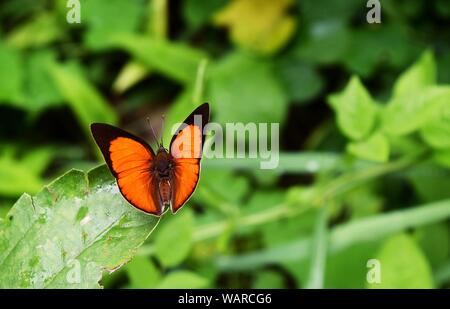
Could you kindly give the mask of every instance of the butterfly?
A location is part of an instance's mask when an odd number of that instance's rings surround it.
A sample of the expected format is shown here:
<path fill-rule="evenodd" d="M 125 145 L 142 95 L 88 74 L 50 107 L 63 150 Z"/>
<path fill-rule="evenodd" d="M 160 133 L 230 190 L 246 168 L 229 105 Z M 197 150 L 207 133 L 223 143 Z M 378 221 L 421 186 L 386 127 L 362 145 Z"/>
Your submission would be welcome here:
<path fill-rule="evenodd" d="M 168 149 L 164 148 L 161 140 L 155 153 L 149 144 L 142 139 L 130 133 L 109 124 L 97 123 L 91 124 L 91 131 L 94 138 L 103 155 L 109 169 L 115 178 L 119 189 L 124 198 L 133 206 L 151 215 L 160 216 L 168 209 L 175 213 L 186 203 L 193 193 L 199 181 L 200 169 L 200 163 L 204 141 L 203 129 L 209 121 L 209 103 L 204 103 L 195 109 L 180 126 L 172 138 Z"/>

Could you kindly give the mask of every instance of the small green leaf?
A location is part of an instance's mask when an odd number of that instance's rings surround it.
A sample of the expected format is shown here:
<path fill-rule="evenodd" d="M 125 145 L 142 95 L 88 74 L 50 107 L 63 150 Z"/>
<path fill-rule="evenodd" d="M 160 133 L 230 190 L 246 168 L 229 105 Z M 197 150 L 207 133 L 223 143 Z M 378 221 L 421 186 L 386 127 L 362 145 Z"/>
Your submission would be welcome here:
<path fill-rule="evenodd" d="M 165 40 L 156 38 L 151 38 L 147 36 L 141 36 L 129 34 L 118 34 L 114 36 L 114 45 L 124 49 L 130 53 L 141 63 L 147 66 L 151 70 L 157 71 L 162 74 L 170 78 L 180 82 L 190 84 L 195 80 L 198 66 L 203 59 L 207 58 L 205 54 L 201 51 L 180 43 L 169 42 Z"/>
<path fill-rule="evenodd" d="M 430 267 L 423 253 L 412 237 L 405 234 L 399 234 L 388 239 L 381 248 L 375 259 L 380 260 L 381 272 L 381 283 L 369 283 L 368 288 L 395 288 L 399 289 L 414 288 L 433 288 L 433 281 Z"/>
<path fill-rule="evenodd" d="M 436 66 L 433 54 L 431 51 L 427 51 L 422 54 L 419 60 L 401 75 L 396 82 L 394 86 L 393 93 L 393 98 L 395 99 L 405 97 L 412 97 L 426 88 L 426 87 L 434 85 L 436 82 Z"/>
<path fill-rule="evenodd" d="M 411 133 L 417 130 L 437 117 L 444 106 L 448 103 L 448 99 L 450 96 L 450 87 L 442 86 L 432 86 L 425 89 L 411 97 L 403 97 L 392 100 L 382 111 L 382 126 L 383 130 L 391 134 L 398 135 L 403 135 Z M 428 130 L 433 132 L 427 132 L 435 138 L 435 134 L 433 125 L 431 125 Z"/>
<path fill-rule="evenodd" d="M 450 87 L 446 87 L 446 94 L 443 94 L 441 99 L 443 102 L 440 107 L 435 116 L 428 121 L 421 129 L 420 133 L 425 142 L 432 147 L 437 149 L 450 148 Z"/>
<path fill-rule="evenodd" d="M 255 279 L 253 283 L 252 288 L 257 289 L 276 289 L 283 288 L 284 286 L 284 282 L 282 274 L 279 273 L 274 271 L 261 271 L 255 273 Z"/>
<path fill-rule="evenodd" d="M 377 107 L 366 89 L 362 84 L 358 77 L 353 76 L 344 90 L 339 93 L 328 96 L 328 102 L 335 111 L 337 115 L 337 122 L 340 129 L 343 134 L 352 139 L 358 140 L 368 135 L 373 127 L 376 119 L 377 111 Z"/>
<path fill-rule="evenodd" d="M 188 255 L 192 246 L 192 236 L 194 225 L 194 220 L 193 215 L 189 209 L 184 209 L 175 216 L 169 216 L 165 217 L 165 220 L 171 220 L 161 227 L 155 237 L 155 255 L 164 266 L 169 267 L 175 266 L 182 262 Z"/>
<path fill-rule="evenodd" d="M 152 261 L 145 257 L 139 256 L 135 256 L 126 266 L 127 273 L 131 283 L 132 288 L 142 289 L 145 288 L 154 288 L 161 279 L 161 274 Z"/>
<path fill-rule="evenodd" d="M 70 171 L 47 186 L 34 197 L 25 194 L 17 201 L 1 225 L 0 234 L 0 288 L 96 288 L 104 270 L 114 271 L 131 259 L 137 249 L 145 240 L 157 224 L 158 219 L 140 212 L 128 204 L 121 195 L 113 178 L 104 165 L 87 173 L 75 170 Z"/>
<path fill-rule="evenodd" d="M 364 141 L 348 143 L 347 147 L 347 151 L 357 157 L 368 160 L 373 161 L 380 162 L 384 162 L 388 161 L 389 157 L 389 143 L 387 139 L 383 134 L 379 133 L 375 133 Z"/>
<path fill-rule="evenodd" d="M 283 121 L 287 109 L 288 99 L 282 86 L 276 78 L 270 63 L 253 55 L 241 52 L 234 52 L 223 59 L 212 67 L 210 77 L 210 86 L 209 91 L 210 100 L 216 121 L 223 123 L 232 122 L 234 123 L 239 122 L 245 123 L 254 122 L 279 122 Z M 254 104 L 258 104 L 256 109 Z"/>
<path fill-rule="evenodd" d="M 156 287 L 162 289 L 194 289 L 205 288 L 209 286 L 208 280 L 192 272 L 188 271 L 173 271 L 163 278 L 161 283 Z"/>

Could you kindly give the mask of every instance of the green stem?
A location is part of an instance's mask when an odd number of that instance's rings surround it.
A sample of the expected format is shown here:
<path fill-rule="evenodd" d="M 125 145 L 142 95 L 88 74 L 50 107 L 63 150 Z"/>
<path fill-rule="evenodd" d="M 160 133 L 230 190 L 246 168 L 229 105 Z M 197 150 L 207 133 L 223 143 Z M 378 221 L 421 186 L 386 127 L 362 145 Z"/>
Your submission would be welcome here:
<path fill-rule="evenodd" d="M 310 271 L 306 287 L 313 289 L 319 289 L 323 288 L 324 279 L 325 273 L 327 250 L 328 241 L 327 232 L 327 221 L 328 207 L 324 206 L 319 210 L 319 214 L 317 218 L 313 242 L 312 248 L 311 261 Z"/>

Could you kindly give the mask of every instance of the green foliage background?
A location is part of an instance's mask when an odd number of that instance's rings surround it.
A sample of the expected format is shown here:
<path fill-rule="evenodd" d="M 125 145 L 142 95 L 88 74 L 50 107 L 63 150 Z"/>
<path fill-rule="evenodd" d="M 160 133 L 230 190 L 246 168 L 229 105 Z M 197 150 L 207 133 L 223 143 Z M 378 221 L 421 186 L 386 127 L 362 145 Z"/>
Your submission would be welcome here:
<path fill-rule="evenodd" d="M 7 0 L 0 3 L 0 215 L 0 287 L 92 287 L 121 288 L 193 288 L 212 287 L 243 288 L 444 288 L 450 285 L 450 27 L 450 6 L 446 0 L 381 0 L 381 24 L 367 24 L 365 0 L 177 0 L 81 0 L 81 23 L 67 24 L 67 0 Z M 120 197 L 106 168 L 96 168 L 102 161 L 88 129 L 93 121 L 115 124 L 151 140 L 146 117 L 158 127 L 160 115 L 166 113 L 166 128 L 184 119 L 194 107 L 205 101 L 211 102 L 213 122 L 280 122 L 280 166 L 274 170 L 260 170 L 257 159 L 204 159 L 200 184 L 192 199 L 176 216 L 166 215 L 160 221 L 134 210 Z M 371 258 L 381 261 L 381 283 L 370 283 L 366 280 Z M 160 132 L 170 141 L 170 131 Z"/>

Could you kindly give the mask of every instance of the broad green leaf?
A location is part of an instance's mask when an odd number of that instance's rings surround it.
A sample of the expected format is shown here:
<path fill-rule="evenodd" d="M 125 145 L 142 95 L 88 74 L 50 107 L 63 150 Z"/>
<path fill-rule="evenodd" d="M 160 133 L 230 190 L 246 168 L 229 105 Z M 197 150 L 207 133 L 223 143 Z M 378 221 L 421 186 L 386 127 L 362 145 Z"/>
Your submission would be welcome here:
<path fill-rule="evenodd" d="M 231 40 L 240 46 L 263 53 L 271 53 L 275 52 L 285 45 L 295 32 L 296 26 L 296 19 L 286 14 L 286 11 L 294 5 L 294 0 L 280 0 L 276 1 L 266 0 L 233 0 L 224 8 L 214 16 L 214 23 L 219 26 L 225 26 L 229 28 L 230 36 Z M 254 14 L 257 10 L 258 14 Z"/>
<path fill-rule="evenodd" d="M 161 289 L 194 289 L 205 288 L 209 286 L 209 283 L 207 279 L 200 276 L 192 272 L 188 271 L 183 271 L 174 271 L 165 276 L 157 287 Z"/>
<path fill-rule="evenodd" d="M 8 45 L 15 48 L 25 48 L 40 47 L 53 42 L 63 37 L 64 34 L 63 29 L 59 23 L 58 25 L 58 20 L 56 16 L 50 12 L 43 12 L 25 23 L 20 25 L 14 29 L 8 37 L 7 40 Z"/>
<path fill-rule="evenodd" d="M 30 111 L 38 112 L 50 106 L 53 106 L 61 104 L 63 100 L 62 96 L 56 87 L 56 85 L 50 73 L 50 70 L 52 66 L 56 65 L 56 54 L 51 50 L 40 50 L 33 53 L 27 58 L 26 65 L 27 78 L 26 83 L 27 107 Z"/>
<path fill-rule="evenodd" d="M 420 132 L 422 137 L 429 146 L 439 149 L 450 148 L 450 87 L 446 87 L 447 89 L 446 94 L 443 95 L 442 101 L 446 101 L 441 106 L 434 117 L 429 120 L 427 124 L 422 127 Z"/>
<path fill-rule="evenodd" d="M 161 279 L 161 275 L 159 271 L 151 260 L 145 257 L 140 256 L 136 256 L 126 265 L 126 269 L 132 288 L 142 289 L 143 288 L 154 288 Z"/>
<path fill-rule="evenodd" d="M 23 92 L 22 85 L 24 79 L 23 64 L 22 54 L 7 47 L 0 40 L 0 104 L 11 104 L 25 108 L 24 96 Z"/>
<path fill-rule="evenodd" d="M 362 141 L 349 143 L 347 146 L 347 151 L 352 154 L 362 159 L 379 162 L 384 162 L 388 161 L 389 157 L 389 143 L 387 139 L 383 134 L 379 133 L 375 133 L 366 139 Z"/>
<path fill-rule="evenodd" d="M 167 267 L 172 267 L 177 265 L 183 261 L 188 255 L 192 246 L 192 236 L 194 225 L 194 220 L 193 215 L 189 209 L 184 209 L 177 213 L 177 216 L 166 216 L 163 221 L 164 225 L 160 228 L 155 236 L 155 254 L 161 264 Z"/>
<path fill-rule="evenodd" d="M 277 72 L 286 89 L 290 99 L 296 101 L 296 103 L 302 103 L 317 96 L 322 89 L 324 85 L 323 79 L 318 72 L 315 67 L 304 62 L 297 57 L 286 57 L 277 63 Z"/>
<path fill-rule="evenodd" d="M 366 89 L 362 84 L 358 77 L 353 76 L 345 89 L 339 93 L 328 96 L 328 102 L 335 111 L 337 115 L 337 123 L 342 133 L 351 139 L 358 140 L 365 137 L 370 133 L 374 126 L 377 114 L 377 106 Z"/>
<path fill-rule="evenodd" d="M 450 251 L 450 234 L 449 227 L 443 223 L 434 224 L 425 226 L 418 229 L 414 232 L 414 237 L 417 242 L 422 249 L 426 256 L 429 262 L 432 267 L 438 267 L 445 264 L 448 260 L 448 258 Z"/>
<path fill-rule="evenodd" d="M 421 127 L 437 118 L 440 112 L 448 102 L 448 98 L 450 97 L 450 87 L 444 86 L 432 86 L 424 89 L 420 92 L 415 94 L 414 96 L 404 97 L 392 100 L 383 110 L 381 115 L 382 121 L 382 126 L 383 130 L 391 134 L 398 135 L 403 135 L 411 133 L 421 128 Z M 434 137 L 435 137 L 435 132 L 428 133 Z M 434 131 L 433 125 L 430 131 Z"/>
<path fill-rule="evenodd" d="M 370 288 L 395 288 L 400 289 L 413 288 L 433 288 L 433 281 L 430 267 L 422 251 L 412 237 L 405 234 L 400 234 L 391 237 L 384 243 L 376 257 L 379 260 L 381 268 L 381 283 L 370 283 L 366 286 Z"/>
<path fill-rule="evenodd" d="M 90 124 L 94 122 L 103 122 L 113 124 L 117 123 L 117 115 L 113 109 L 104 99 L 94 86 L 80 74 L 74 70 L 72 70 L 65 66 L 59 65 L 55 65 L 51 67 L 50 72 L 61 94 L 67 102 L 77 117 L 88 138 L 91 139 Z"/>
<path fill-rule="evenodd" d="M 121 195 L 113 178 L 104 165 L 87 173 L 81 171 L 73 170 L 62 176 L 47 186 L 35 196 L 24 194 L 16 203 L 0 226 L 0 288 L 96 288 L 104 270 L 113 271 L 120 267 L 132 258 L 136 250 L 146 239 L 158 222 L 157 218 L 140 212 L 126 202 Z"/>
<path fill-rule="evenodd" d="M 241 52 L 235 52 L 225 57 L 212 68 L 210 73 L 209 96 L 215 120 L 221 123 L 235 122 L 241 122 L 245 124 L 251 122 L 259 123 L 260 122 L 282 122 L 285 116 L 288 102 L 287 96 L 282 86 L 274 75 L 273 69 L 270 63 L 253 55 Z"/>
<path fill-rule="evenodd" d="M 180 43 L 174 43 L 161 39 L 129 34 L 118 34 L 114 36 L 114 45 L 124 49 L 131 54 L 141 63 L 150 69 L 158 72 L 170 78 L 183 83 L 192 83 L 195 79 L 197 69 L 202 59 L 207 58 L 205 54 L 201 51 Z"/>
<path fill-rule="evenodd" d="M 96 0 L 94 1 L 87 1 L 81 5 L 81 17 L 88 26 L 84 38 L 85 43 L 89 48 L 98 49 L 109 47 L 114 37 L 119 33 L 127 33 L 136 31 L 145 12 L 143 2 L 138 0 L 125 1 L 119 0 Z"/>
<path fill-rule="evenodd" d="M 435 62 L 434 57 L 431 51 L 425 51 L 418 61 L 407 70 L 399 77 L 394 86 L 393 92 L 393 96 L 394 100 L 400 98 L 410 98 L 414 96 L 419 93 L 427 87 L 436 84 L 436 66 Z M 408 104 L 406 99 L 403 102 L 403 104 Z"/>

